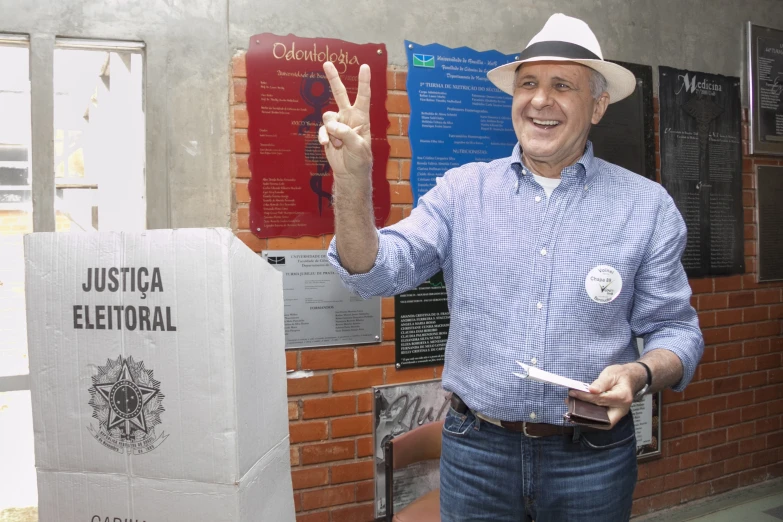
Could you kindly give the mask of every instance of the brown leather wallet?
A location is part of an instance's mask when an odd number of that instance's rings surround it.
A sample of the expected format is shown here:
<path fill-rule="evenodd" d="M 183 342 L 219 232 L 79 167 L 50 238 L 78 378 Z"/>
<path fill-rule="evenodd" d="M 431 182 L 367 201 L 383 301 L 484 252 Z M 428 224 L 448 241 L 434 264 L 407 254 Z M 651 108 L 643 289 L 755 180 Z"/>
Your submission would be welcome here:
<path fill-rule="evenodd" d="M 605 430 L 611 429 L 611 423 L 609 419 L 606 407 L 597 405 L 580 400 L 573 397 L 568 397 L 568 411 L 563 417 L 569 422 L 575 425 L 588 427 Z"/>

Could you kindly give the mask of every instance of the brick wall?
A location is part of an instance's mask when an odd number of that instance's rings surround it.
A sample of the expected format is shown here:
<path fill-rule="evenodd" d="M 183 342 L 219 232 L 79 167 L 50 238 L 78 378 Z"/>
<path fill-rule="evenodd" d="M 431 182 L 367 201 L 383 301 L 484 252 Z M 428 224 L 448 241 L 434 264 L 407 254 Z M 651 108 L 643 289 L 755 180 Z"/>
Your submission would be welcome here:
<path fill-rule="evenodd" d="M 743 109 L 743 188 L 745 275 L 691 279 L 692 303 L 697 310 L 706 345 L 704 355 L 692 382 L 684 392 L 665 391 L 663 395 L 663 458 L 640 466 L 634 513 L 641 514 L 721 493 L 783 475 L 783 384 L 781 323 L 783 308 L 780 283 L 757 283 L 756 165 L 783 165 L 777 158 L 748 157 L 747 109 Z M 659 151 L 658 130 L 658 104 L 655 100 L 656 153 Z"/>
<path fill-rule="evenodd" d="M 693 304 L 699 312 L 707 346 L 693 382 L 684 393 L 665 392 L 663 403 L 663 458 L 640 465 L 639 481 L 635 494 L 634 514 L 643 514 L 783 475 L 783 384 L 781 322 L 783 317 L 782 284 L 756 284 L 755 164 L 778 164 L 777 159 L 745 159 L 743 163 L 746 275 L 691 280 Z M 288 380 L 291 463 L 298 522 L 365 522 L 372 519 L 373 480 L 370 386 L 429 379 L 441 376 L 442 367 L 397 371 L 394 367 L 394 301 L 389 297 L 382 300 L 383 342 L 379 345 L 287 351 L 288 370 L 313 370 L 313 377 Z M 235 56 L 232 69 L 231 109 L 233 126 L 231 169 L 234 194 L 232 225 L 237 235 L 252 249 L 326 249 L 332 236 L 257 239 L 249 230 L 248 156 L 245 54 Z M 410 148 L 407 136 L 409 106 L 405 89 L 406 72 L 392 68 L 387 71 L 390 156 L 386 174 L 391 186 L 391 210 L 388 225 L 410 214 L 412 199 L 410 187 Z M 743 140 L 747 139 L 747 122 L 743 123 Z M 656 100 L 656 152 L 658 121 Z"/>

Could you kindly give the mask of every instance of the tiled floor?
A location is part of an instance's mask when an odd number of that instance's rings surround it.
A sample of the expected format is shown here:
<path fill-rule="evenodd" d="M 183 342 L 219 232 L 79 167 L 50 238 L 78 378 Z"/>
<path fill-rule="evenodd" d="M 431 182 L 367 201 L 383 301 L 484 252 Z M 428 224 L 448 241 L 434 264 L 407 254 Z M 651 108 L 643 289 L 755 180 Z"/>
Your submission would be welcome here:
<path fill-rule="evenodd" d="M 684 506 L 632 519 L 633 522 L 783 522 L 783 479 L 765 482 L 753 487 L 745 488 Z M 36 508 L 3 510 L 0 513 L 0 522 L 34 522 L 38 520 Z"/>
<path fill-rule="evenodd" d="M 5 509 L 0 511 L 0 522 L 37 522 L 38 520 L 37 508 L 30 507 L 28 508 L 13 508 Z"/>
<path fill-rule="evenodd" d="M 683 506 L 633 519 L 633 522 L 783 522 L 783 479 L 770 480 L 754 486 L 729 492 L 721 495 Z"/>
<path fill-rule="evenodd" d="M 692 522 L 734 522 L 739 521 L 778 522 L 783 521 L 783 491 L 781 493 L 755 500 L 697 518 L 689 519 Z"/>

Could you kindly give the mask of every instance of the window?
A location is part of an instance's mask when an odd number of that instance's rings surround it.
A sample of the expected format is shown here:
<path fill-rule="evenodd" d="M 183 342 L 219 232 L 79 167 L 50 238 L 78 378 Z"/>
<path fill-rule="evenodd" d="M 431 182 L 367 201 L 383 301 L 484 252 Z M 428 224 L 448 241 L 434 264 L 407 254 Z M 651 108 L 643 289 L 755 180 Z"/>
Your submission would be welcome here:
<path fill-rule="evenodd" d="M 0 225 L 0 521 L 37 522 L 37 495 L 27 341 L 25 302 L 23 235 L 41 226 L 51 228 L 41 217 L 55 215 L 56 231 L 143 230 L 146 226 L 145 183 L 145 128 L 143 86 L 144 45 L 136 43 L 57 39 L 51 61 L 30 70 L 30 43 L 28 37 L 0 34 Z M 51 172 L 32 172 L 32 161 L 37 140 L 49 140 L 49 133 L 36 128 L 31 118 L 31 86 L 52 86 L 54 94 L 52 121 L 54 128 L 54 147 Z M 39 196 L 34 209 L 32 205 L 34 191 Z M 39 151 L 51 150 L 42 146 Z"/>
<path fill-rule="evenodd" d="M 0 61 L 3 65 L 3 74 L 0 78 L 0 211 L 13 211 L 16 216 L 28 216 L 31 211 L 30 154 L 30 92 L 29 69 L 29 49 L 27 39 L 20 37 L 4 37 L 0 36 Z M 10 220 L 6 219 L 3 223 L 3 232 L 10 230 Z M 27 226 L 28 218 L 16 223 L 16 227 Z M 3 214 L 6 218 L 11 214 Z"/>
<path fill-rule="evenodd" d="M 34 461 L 31 401 L 29 389 L 24 286 L 23 234 L 32 232 L 31 149 L 31 101 L 29 59 L 29 42 L 27 37 L 0 35 L 0 62 L 3 72 L 0 76 L 0 442 L 0 497 L 0 520 L 36 520 L 37 491 Z"/>
<path fill-rule="evenodd" d="M 74 230 L 79 231 L 115 230 L 136 231 L 145 229 L 146 220 L 144 172 L 145 145 L 143 103 L 143 48 L 140 44 L 58 39 L 54 53 L 54 158 L 56 229 L 60 231 Z"/>
<path fill-rule="evenodd" d="M 32 231 L 31 179 L 30 158 L 30 104 L 29 51 L 27 38 L 0 36 L 0 61 L 4 71 L 0 78 L 0 250 L 2 257 L 0 264 L 0 376 L 23 375 L 28 373 L 26 341 L 26 330 L 18 326 L 25 323 L 24 291 L 24 268 L 22 238 L 24 233 Z"/>

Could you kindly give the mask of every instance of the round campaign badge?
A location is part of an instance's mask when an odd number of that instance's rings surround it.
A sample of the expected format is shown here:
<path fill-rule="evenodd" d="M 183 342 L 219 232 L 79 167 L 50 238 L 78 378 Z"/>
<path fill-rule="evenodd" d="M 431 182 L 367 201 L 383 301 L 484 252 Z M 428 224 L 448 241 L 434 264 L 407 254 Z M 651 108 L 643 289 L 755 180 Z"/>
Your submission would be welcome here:
<path fill-rule="evenodd" d="M 620 293 L 622 289 L 622 278 L 619 272 L 611 266 L 605 265 L 598 265 L 589 272 L 585 280 L 585 289 L 589 297 L 594 301 L 598 303 L 605 304 L 614 300 Z"/>

